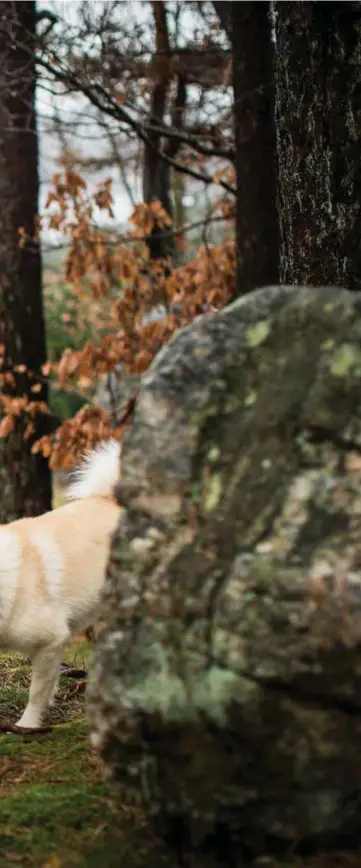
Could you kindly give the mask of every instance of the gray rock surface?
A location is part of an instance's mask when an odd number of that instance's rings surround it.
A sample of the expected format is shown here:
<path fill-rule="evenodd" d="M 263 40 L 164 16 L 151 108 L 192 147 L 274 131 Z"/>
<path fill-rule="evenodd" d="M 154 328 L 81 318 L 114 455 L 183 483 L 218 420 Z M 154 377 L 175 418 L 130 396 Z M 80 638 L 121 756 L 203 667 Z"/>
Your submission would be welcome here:
<path fill-rule="evenodd" d="M 176 335 L 144 376 L 131 427 L 126 435 L 118 497 L 126 510 L 113 541 L 100 619 L 100 635 L 87 695 L 92 739 L 116 782 L 133 781 L 169 844 L 183 854 L 197 853 L 197 865 L 239 865 L 241 857 L 286 850 L 290 844 L 316 850 L 359 841 L 361 692 L 361 295 L 332 288 L 316 289 L 273 287 L 257 291 L 217 314 L 204 317 Z"/>

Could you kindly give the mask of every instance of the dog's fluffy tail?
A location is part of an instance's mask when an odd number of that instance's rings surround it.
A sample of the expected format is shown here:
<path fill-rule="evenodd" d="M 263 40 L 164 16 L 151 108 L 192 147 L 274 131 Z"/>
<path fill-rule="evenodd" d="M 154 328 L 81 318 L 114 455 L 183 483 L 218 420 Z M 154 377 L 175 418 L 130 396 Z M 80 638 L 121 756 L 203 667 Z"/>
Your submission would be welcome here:
<path fill-rule="evenodd" d="M 101 443 L 96 448 L 85 455 L 79 468 L 75 471 L 73 481 L 70 485 L 67 491 L 67 500 L 73 500 L 98 496 L 107 497 L 113 496 L 115 486 L 118 480 L 120 472 L 120 462 L 121 446 L 118 441 L 112 439 Z"/>

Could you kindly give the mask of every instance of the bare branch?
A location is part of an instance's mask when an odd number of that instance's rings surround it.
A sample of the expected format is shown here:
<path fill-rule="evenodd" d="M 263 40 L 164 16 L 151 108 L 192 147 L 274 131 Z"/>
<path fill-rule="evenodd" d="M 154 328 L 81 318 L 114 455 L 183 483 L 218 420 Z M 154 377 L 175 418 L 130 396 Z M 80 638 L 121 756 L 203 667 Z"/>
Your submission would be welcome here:
<path fill-rule="evenodd" d="M 175 229 L 163 230 L 168 237 L 174 238 L 204 227 L 205 222 L 208 227 L 214 224 L 225 223 L 234 219 L 234 215 L 220 215 L 210 216 L 209 215 L 196 221 L 186 223 Z M 107 240 L 108 247 L 119 247 L 120 244 L 137 244 L 146 242 L 146 236 L 138 237 L 134 237 L 126 235 L 118 235 Z M 69 249 L 69 243 L 59 244 L 50 244 L 44 242 L 43 248 L 49 253 Z M 31 242 L 29 242 L 29 249 L 31 249 Z"/>
<path fill-rule="evenodd" d="M 127 109 L 115 101 L 111 95 L 100 84 L 96 84 L 92 87 L 79 80 L 71 70 L 65 69 L 60 59 L 55 66 L 43 57 L 39 57 L 37 61 L 38 65 L 45 69 L 59 81 L 63 83 L 70 83 L 74 90 L 83 93 L 95 107 L 109 116 L 120 121 L 124 121 L 136 134 L 144 144 L 154 147 L 144 125 L 133 118 Z M 173 159 L 162 150 L 158 152 L 162 159 L 178 171 L 187 175 L 208 185 L 215 183 L 236 196 L 236 188 L 222 180 L 214 181 L 213 177 L 207 173 L 195 170 Z M 163 135 L 166 135 L 166 127 Z M 214 155 L 210 153 L 208 157 Z"/>

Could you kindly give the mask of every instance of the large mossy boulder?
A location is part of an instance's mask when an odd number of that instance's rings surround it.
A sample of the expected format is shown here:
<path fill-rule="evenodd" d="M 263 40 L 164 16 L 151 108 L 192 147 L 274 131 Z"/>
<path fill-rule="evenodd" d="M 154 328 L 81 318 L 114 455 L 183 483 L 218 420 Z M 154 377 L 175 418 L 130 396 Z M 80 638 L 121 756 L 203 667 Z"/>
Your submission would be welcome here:
<path fill-rule="evenodd" d="M 102 608 L 99 641 L 89 685 L 88 706 L 93 741 L 116 781 L 134 781 L 162 833 L 183 858 L 196 852 L 198 865 L 239 865 L 241 858 L 285 851 L 290 845 L 313 850 L 358 844 L 360 833 L 361 760 L 361 296 L 334 288 L 316 289 L 273 287 L 255 292 L 215 315 L 205 316 L 175 336 L 144 377 L 131 426 L 125 437 L 118 497 L 125 511 L 113 541 Z"/>

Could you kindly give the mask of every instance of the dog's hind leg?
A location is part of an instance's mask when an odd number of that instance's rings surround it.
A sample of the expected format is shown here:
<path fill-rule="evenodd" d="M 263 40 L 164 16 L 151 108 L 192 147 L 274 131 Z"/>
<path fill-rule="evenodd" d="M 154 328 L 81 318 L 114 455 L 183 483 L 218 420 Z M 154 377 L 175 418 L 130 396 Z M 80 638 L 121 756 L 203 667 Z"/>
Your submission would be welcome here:
<path fill-rule="evenodd" d="M 33 729 L 40 729 L 44 715 L 50 703 L 55 691 L 59 674 L 61 662 L 64 650 L 65 642 L 60 644 L 46 647 L 39 650 L 33 659 L 31 681 L 28 704 L 21 718 L 17 721 L 16 726 L 20 728 Z"/>

